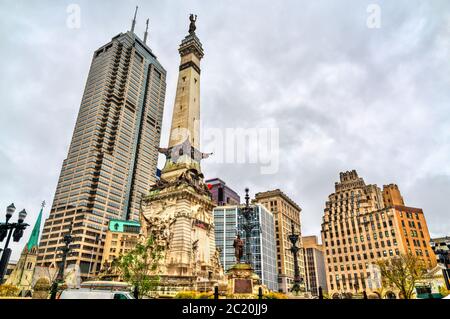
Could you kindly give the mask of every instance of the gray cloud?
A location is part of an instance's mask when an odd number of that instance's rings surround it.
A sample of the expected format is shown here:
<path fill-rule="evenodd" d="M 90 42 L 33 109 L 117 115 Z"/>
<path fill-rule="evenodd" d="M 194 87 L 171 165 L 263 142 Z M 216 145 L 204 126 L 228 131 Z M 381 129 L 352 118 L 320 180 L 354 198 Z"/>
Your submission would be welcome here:
<path fill-rule="evenodd" d="M 325 200 L 333 190 L 340 171 L 354 169 L 369 183 L 384 184 L 394 182 L 398 184 L 407 203 L 424 209 L 432 236 L 448 234 L 450 230 L 446 201 L 450 191 L 450 69 L 448 61 L 450 46 L 450 4 L 446 1 L 376 1 L 381 7 L 381 29 L 367 29 L 367 5 L 375 1 L 331 1 L 316 1 L 241 1 L 237 4 L 230 1 L 139 1 L 137 33 L 143 33 L 145 18 L 150 17 L 150 46 L 168 72 L 166 108 L 164 115 L 162 146 L 167 143 L 179 61 L 177 47 L 187 31 L 187 15 L 192 12 L 198 13 L 197 32 L 207 52 L 202 63 L 202 120 L 205 127 L 280 127 L 280 171 L 274 175 L 261 175 L 258 165 L 202 163 L 206 177 L 220 177 L 242 194 L 245 187 L 250 186 L 252 193 L 280 187 L 303 208 L 303 234 L 319 234 Z M 0 55 L 0 93 L 2 97 L 0 124 L 0 205 L 2 210 L 12 201 L 29 211 L 29 223 L 36 218 L 41 200 L 51 203 L 62 161 L 66 156 L 93 51 L 119 33 L 128 30 L 135 1 L 11 1 L 0 3 L 0 36 L 3 40 Z M 81 7 L 81 29 L 70 29 L 66 27 L 67 5 L 75 2 Z M 16 259 L 24 242 L 14 246 Z"/>

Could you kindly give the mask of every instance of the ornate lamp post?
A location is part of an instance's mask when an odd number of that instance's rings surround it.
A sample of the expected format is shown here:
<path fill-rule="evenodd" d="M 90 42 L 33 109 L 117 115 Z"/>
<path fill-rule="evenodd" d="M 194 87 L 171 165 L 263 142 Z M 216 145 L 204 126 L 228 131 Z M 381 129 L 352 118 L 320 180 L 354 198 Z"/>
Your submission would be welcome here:
<path fill-rule="evenodd" d="M 245 244 L 246 254 L 246 258 L 247 264 L 251 265 L 252 258 L 251 253 L 251 244 L 250 246 L 251 234 L 252 230 L 257 226 L 255 222 L 255 213 L 253 208 L 249 206 L 249 190 L 247 187 L 245 190 L 246 194 L 245 197 L 246 203 L 244 207 L 242 208 L 241 213 L 242 211 L 242 215 L 245 219 L 245 222 L 243 224 L 243 228 L 245 232 L 246 237 Z"/>
<path fill-rule="evenodd" d="M 64 235 L 64 236 L 63 240 L 65 244 L 64 246 L 59 248 L 62 252 L 61 257 L 62 257 L 62 261 L 60 263 L 57 276 L 56 279 L 52 285 L 51 290 L 51 295 L 50 299 L 56 299 L 56 294 L 58 289 L 58 285 L 63 283 L 64 281 L 64 271 L 66 267 L 66 263 L 67 257 L 70 253 L 72 249 L 69 245 L 73 242 L 73 238 L 71 234 L 72 230 L 73 223 L 71 223 L 68 230 L 68 233 Z"/>
<path fill-rule="evenodd" d="M 432 241 L 430 244 L 434 253 L 437 255 L 438 259 L 438 263 L 442 265 L 443 267 L 442 271 L 443 273 L 444 279 L 446 286 L 447 289 L 450 290 L 450 237 L 446 237 L 444 242 L 447 249 L 443 249 L 439 248 L 436 247 L 436 243 Z"/>
<path fill-rule="evenodd" d="M 0 262 L 0 284 L 2 284 L 5 276 L 11 253 L 11 249 L 8 247 L 12 236 L 14 242 L 18 242 L 23 236 L 23 232 L 26 227 L 30 225 L 24 223 L 27 213 L 24 209 L 19 212 L 18 219 L 17 223 L 8 223 L 14 213 L 16 209 L 13 203 L 7 207 L 6 214 L 6 223 L 0 223 L 0 243 L 7 237 L 6 241 Z"/>
<path fill-rule="evenodd" d="M 292 252 L 294 260 L 294 283 L 292 287 L 291 291 L 297 293 L 301 290 L 300 286 L 302 282 L 302 278 L 300 276 L 299 266 L 298 259 L 298 251 L 301 249 L 296 245 L 299 238 L 299 235 L 294 232 L 294 225 L 292 222 L 291 227 L 291 233 L 288 237 L 291 243 L 291 246 L 290 251 Z"/>
<path fill-rule="evenodd" d="M 66 261 L 67 257 L 73 248 L 69 247 L 73 240 L 73 238 L 71 234 L 73 225 L 71 223 L 67 234 L 65 234 L 63 240 L 65 244 L 66 245 L 60 248 L 62 252 L 62 261 L 59 268 L 57 279 L 57 281 L 61 282 L 64 281 L 64 271 L 66 267 Z"/>

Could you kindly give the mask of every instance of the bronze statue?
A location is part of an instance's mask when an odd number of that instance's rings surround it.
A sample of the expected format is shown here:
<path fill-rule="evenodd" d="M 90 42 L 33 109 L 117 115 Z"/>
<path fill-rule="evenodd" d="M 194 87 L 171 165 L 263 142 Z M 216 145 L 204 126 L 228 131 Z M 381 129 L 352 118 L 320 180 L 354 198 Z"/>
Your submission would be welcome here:
<path fill-rule="evenodd" d="M 243 248 L 244 244 L 242 240 L 238 234 L 233 243 L 233 247 L 235 250 L 235 256 L 238 264 L 240 262 L 243 255 Z"/>
<path fill-rule="evenodd" d="M 195 23 L 197 19 L 197 15 L 190 14 L 189 18 L 190 20 L 189 32 L 190 34 L 195 33 L 196 28 Z"/>

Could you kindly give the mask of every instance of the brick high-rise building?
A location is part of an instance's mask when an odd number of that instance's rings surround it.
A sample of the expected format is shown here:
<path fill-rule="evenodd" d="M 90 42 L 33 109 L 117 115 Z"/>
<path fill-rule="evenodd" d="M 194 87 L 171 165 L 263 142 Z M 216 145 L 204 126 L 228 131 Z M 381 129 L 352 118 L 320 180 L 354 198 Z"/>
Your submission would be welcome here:
<path fill-rule="evenodd" d="M 410 252 L 423 259 L 431 269 L 436 263 L 432 256 L 432 252 L 429 244 L 430 239 L 424 215 L 421 209 L 399 205 L 403 200 L 397 186 L 392 184 L 384 187 L 384 193 L 375 185 L 366 185 L 363 179 L 354 170 L 340 174 L 340 182 L 335 183 L 335 192 L 330 195 L 325 207 L 322 228 L 322 239 L 325 250 L 325 260 L 328 290 L 331 294 L 360 292 L 364 289 L 368 292 L 377 290 L 380 284 L 379 275 L 373 265 L 378 259 L 391 257 Z"/>
<path fill-rule="evenodd" d="M 102 245 L 110 219 L 139 220 L 139 209 L 142 193 L 146 193 L 155 180 L 156 169 L 166 86 L 166 72 L 145 42 L 147 30 L 143 41 L 134 32 L 135 18 L 130 32 L 119 34 L 94 52 L 92 61 L 67 157 L 63 163 L 50 215 L 45 223 L 39 248 L 38 265 L 43 266 L 56 266 L 61 259 L 57 257 L 59 248 L 63 245 L 63 237 L 69 226 L 73 221 L 73 253 L 68 259 L 68 264 L 79 264 L 82 276 L 86 276 L 89 270 L 91 257 L 93 252 L 93 268 L 99 270 L 103 251 Z"/>
<path fill-rule="evenodd" d="M 430 244 L 431 241 L 425 217 L 422 209 L 398 205 L 386 208 L 394 215 L 397 229 L 400 230 L 399 235 L 404 252 L 414 254 L 424 260 L 429 269 L 436 266 L 436 260 Z"/>
<path fill-rule="evenodd" d="M 272 212 L 275 220 L 275 229 L 277 249 L 277 256 L 278 278 L 279 290 L 285 293 L 289 292 L 294 282 L 294 259 L 292 253 L 290 252 L 291 244 L 288 237 L 291 233 L 291 228 L 294 224 L 294 232 L 299 235 L 299 241 L 296 246 L 300 247 L 298 254 L 298 260 L 300 273 L 300 277 L 305 281 L 305 276 L 304 261 L 301 238 L 301 227 L 300 216 L 301 208 L 281 190 L 278 189 L 274 190 L 255 194 L 255 202 L 259 203 L 265 206 L 268 210 Z"/>
<path fill-rule="evenodd" d="M 384 185 L 383 188 L 383 199 L 385 207 L 397 205 L 404 206 L 404 201 L 399 189 L 397 185 L 395 184 L 390 184 L 388 185 Z"/>

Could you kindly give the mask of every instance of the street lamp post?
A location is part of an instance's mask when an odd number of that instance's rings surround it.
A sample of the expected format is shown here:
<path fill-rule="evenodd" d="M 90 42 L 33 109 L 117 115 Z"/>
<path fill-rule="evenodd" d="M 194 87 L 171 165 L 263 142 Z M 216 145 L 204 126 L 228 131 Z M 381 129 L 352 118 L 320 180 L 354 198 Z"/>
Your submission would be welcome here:
<path fill-rule="evenodd" d="M 292 252 L 294 260 L 294 283 L 292 288 L 291 291 L 294 292 L 298 293 L 300 290 L 300 285 L 302 281 L 300 274 L 298 259 L 298 251 L 301 249 L 296 245 L 299 238 L 299 235 L 294 232 L 294 225 L 292 222 L 291 227 L 291 233 L 288 237 L 291 243 L 291 246 L 290 251 Z"/>
<path fill-rule="evenodd" d="M 67 257 L 73 248 L 69 247 L 73 240 L 73 238 L 71 234 L 72 230 L 73 223 L 72 222 L 69 226 L 68 232 L 65 236 L 64 234 L 63 240 L 65 244 L 64 246 L 59 248 L 62 252 L 62 260 L 59 267 L 58 272 L 56 279 L 52 285 L 51 290 L 51 295 L 50 299 L 56 299 L 57 289 L 58 291 L 58 285 L 63 283 L 64 281 L 64 271 L 66 267 L 66 263 Z"/>
<path fill-rule="evenodd" d="M 63 242 L 64 240 L 65 245 L 59 249 L 62 251 L 62 261 L 59 268 L 57 279 L 57 281 L 61 282 L 64 281 L 64 271 L 66 267 L 66 263 L 67 257 L 72 249 L 70 245 L 73 240 L 73 238 L 71 234 L 72 230 L 72 222 L 69 226 L 69 228 L 68 233 L 64 235 Z"/>
<path fill-rule="evenodd" d="M 18 242 L 23 236 L 23 232 L 26 227 L 30 225 L 24 223 L 27 213 L 24 209 L 19 212 L 18 219 L 17 223 L 8 223 L 14 213 L 16 209 L 13 203 L 7 207 L 6 214 L 6 223 L 0 223 L 0 243 L 6 238 L 6 242 L 3 250 L 2 255 L 0 262 L 0 284 L 2 284 L 5 276 L 11 253 L 11 249 L 8 247 L 12 236 L 14 242 Z"/>
<path fill-rule="evenodd" d="M 450 291 L 450 237 L 446 237 L 444 242 L 447 248 L 447 250 L 436 247 L 436 243 L 432 241 L 430 244 L 434 253 L 437 255 L 438 259 L 438 263 L 442 265 L 443 266 L 442 273 L 443 271 L 444 280 L 448 291 L 449 289 Z"/>
<path fill-rule="evenodd" d="M 252 230 L 256 227 L 256 223 L 254 221 L 255 217 L 255 213 L 253 208 L 249 206 L 249 189 L 247 188 L 245 189 L 246 195 L 245 194 L 246 205 L 241 209 L 242 214 L 245 219 L 245 224 L 244 222 L 243 228 L 245 232 L 246 238 L 245 242 L 246 252 L 246 258 L 247 264 L 251 265 L 252 254 L 251 253 L 251 244 L 250 246 L 251 234 Z"/>

